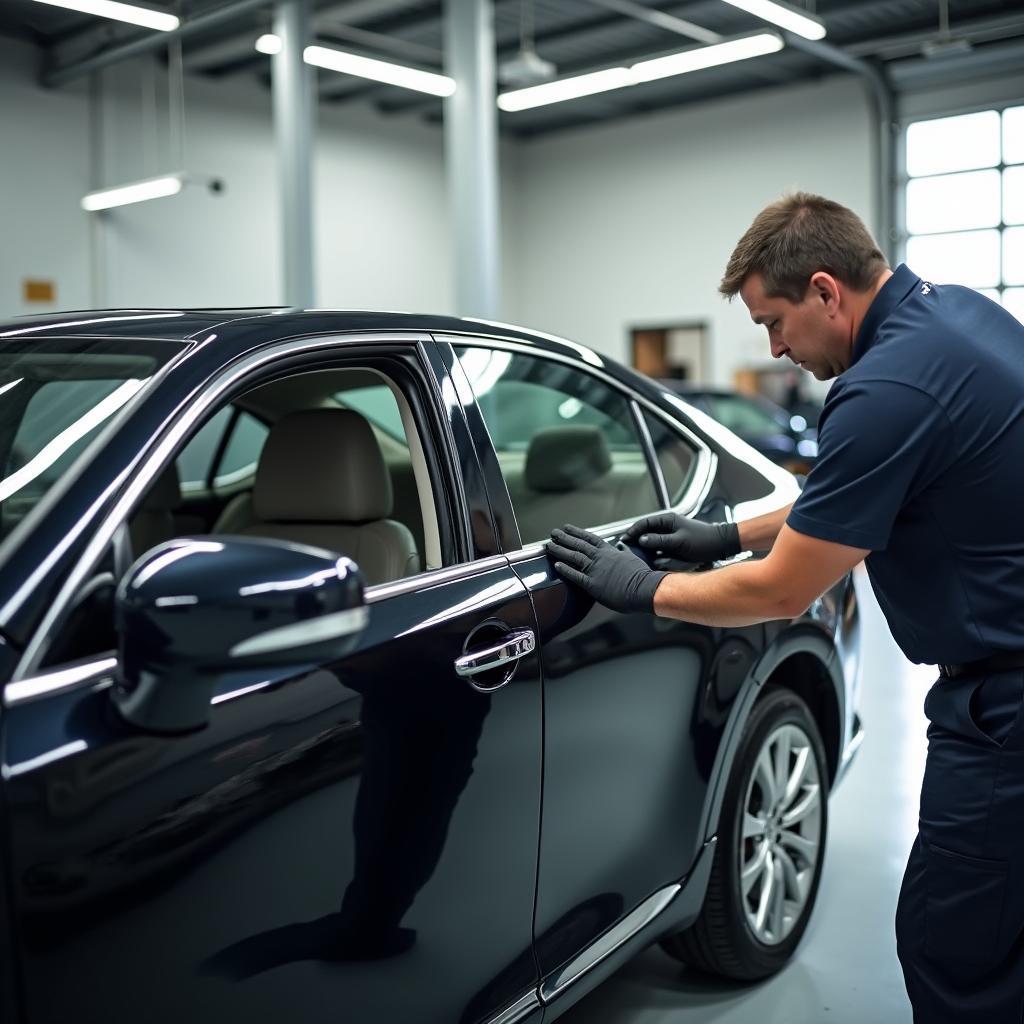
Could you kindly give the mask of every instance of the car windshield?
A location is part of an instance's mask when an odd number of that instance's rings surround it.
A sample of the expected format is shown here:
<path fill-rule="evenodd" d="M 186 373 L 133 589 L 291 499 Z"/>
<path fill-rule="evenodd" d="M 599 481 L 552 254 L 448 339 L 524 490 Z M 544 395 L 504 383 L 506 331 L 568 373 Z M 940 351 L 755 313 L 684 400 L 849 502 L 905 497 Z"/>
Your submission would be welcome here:
<path fill-rule="evenodd" d="M 49 489 L 73 466 L 100 428 L 144 386 L 150 377 L 181 348 L 178 343 L 113 339 L 79 339 L 71 340 L 10 341 L 0 344 L 0 536 L 4 536 L 37 505 Z"/>

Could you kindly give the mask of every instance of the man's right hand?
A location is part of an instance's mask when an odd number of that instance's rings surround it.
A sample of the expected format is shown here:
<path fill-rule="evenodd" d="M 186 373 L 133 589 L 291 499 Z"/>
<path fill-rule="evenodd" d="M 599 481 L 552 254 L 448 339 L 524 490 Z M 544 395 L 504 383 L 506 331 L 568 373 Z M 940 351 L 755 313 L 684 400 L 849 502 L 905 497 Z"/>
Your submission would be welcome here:
<path fill-rule="evenodd" d="M 667 557 L 690 563 L 707 563 L 732 557 L 740 552 L 739 530 L 736 523 L 706 523 L 668 512 L 642 518 L 632 525 L 622 537 L 623 542 L 635 544 L 645 550 L 660 551 Z"/>

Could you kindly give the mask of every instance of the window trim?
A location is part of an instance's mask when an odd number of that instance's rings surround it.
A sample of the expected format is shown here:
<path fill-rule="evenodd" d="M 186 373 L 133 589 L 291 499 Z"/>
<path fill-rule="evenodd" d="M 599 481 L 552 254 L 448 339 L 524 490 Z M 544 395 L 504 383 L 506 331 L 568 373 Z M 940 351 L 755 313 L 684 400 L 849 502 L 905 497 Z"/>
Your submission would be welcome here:
<path fill-rule="evenodd" d="M 661 473 L 655 480 L 656 491 L 660 480 L 660 500 L 666 504 L 650 513 L 674 512 L 687 517 L 701 506 L 712 486 L 717 466 L 717 457 L 707 444 L 686 426 L 651 400 L 589 362 L 582 366 L 579 358 L 538 348 L 532 345 L 474 334 L 460 335 L 448 333 L 434 335 L 436 342 L 450 345 L 453 350 L 460 347 L 492 348 L 560 363 L 596 378 L 622 395 L 630 406 L 651 412 L 695 449 L 697 465 L 689 485 L 677 506 L 669 505 L 663 477 Z M 505 553 L 510 562 L 519 562 L 535 557 L 544 551 L 544 542 L 523 545 L 514 507 L 509 500 L 521 547 Z M 587 528 L 600 536 L 607 537 L 619 534 L 636 520 L 633 518 Z M 641 441 L 649 467 L 652 458 L 658 463 L 645 423 Z"/>
<path fill-rule="evenodd" d="M 381 333 L 340 334 L 283 340 L 249 354 L 221 369 L 186 406 L 155 441 L 150 441 L 143 450 L 137 470 L 97 528 L 25 647 L 7 686 L 34 677 L 60 671 L 61 666 L 39 666 L 48 648 L 47 639 L 103 557 L 117 530 L 125 523 L 157 476 L 180 449 L 187 434 L 246 379 L 280 361 L 344 353 L 352 347 L 394 344 L 411 346 L 422 365 L 424 375 L 431 384 L 429 398 L 433 401 L 432 369 L 422 347 L 432 341 L 430 333 L 415 331 L 397 331 Z M 390 589 L 396 584 L 409 583 L 409 589 L 419 589 L 424 578 L 454 570 L 462 570 L 472 575 L 489 558 L 459 563 L 410 577 L 406 580 L 366 588 L 365 599 L 367 604 L 402 591 Z M 456 485 L 462 482 L 457 461 L 444 457 L 448 470 L 455 474 Z M 442 423 L 439 439 L 452 443 Z M 436 419 L 438 414 L 435 407 L 430 414 Z"/>

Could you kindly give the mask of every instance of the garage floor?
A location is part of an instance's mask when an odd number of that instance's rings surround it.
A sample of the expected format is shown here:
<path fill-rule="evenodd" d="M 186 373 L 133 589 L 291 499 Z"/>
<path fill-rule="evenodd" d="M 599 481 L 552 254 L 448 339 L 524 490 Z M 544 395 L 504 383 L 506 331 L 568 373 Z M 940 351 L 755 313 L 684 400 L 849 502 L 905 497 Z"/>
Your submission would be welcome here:
<path fill-rule="evenodd" d="M 657 947 L 636 958 L 559 1019 L 561 1024 L 766 1024 L 910 1024 L 911 1014 L 896 956 L 893 919 L 905 862 L 916 831 L 919 791 L 926 750 L 923 698 L 935 676 L 933 668 L 908 664 L 894 644 L 861 569 L 856 581 L 864 625 L 864 672 L 860 707 L 867 734 L 855 764 L 830 804 L 830 826 L 825 867 L 814 917 L 791 965 L 771 981 L 752 987 L 737 987 L 690 975 Z"/>

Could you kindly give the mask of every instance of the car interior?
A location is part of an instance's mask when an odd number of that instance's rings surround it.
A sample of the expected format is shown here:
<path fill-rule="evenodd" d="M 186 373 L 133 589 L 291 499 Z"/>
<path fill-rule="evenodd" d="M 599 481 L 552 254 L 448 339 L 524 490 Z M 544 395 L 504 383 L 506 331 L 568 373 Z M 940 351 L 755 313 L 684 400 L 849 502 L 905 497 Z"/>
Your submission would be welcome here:
<path fill-rule="evenodd" d="M 408 402 L 396 384 L 377 369 L 347 368 L 301 373 L 265 384 L 236 398 L 229 418 L 210 419 L 153 484 L 128 525 L 134 557 L 164 540 L 190 533 L 228 534 L 283 539 L 339 551 L 356 560 L 370 586 L 390 582 L 442 564 L 440 540 L 431 483 L 419 437 Z M 249 418 L 248 437 L 235 445 L 235 466 L 228 463 L 233 431 L 241 433 L 242 414 Z M 373 403 L 377 422 L 346 403 L 346 394 L 362 405 Z"/>

